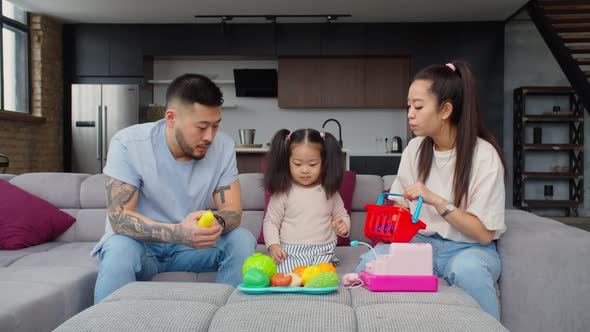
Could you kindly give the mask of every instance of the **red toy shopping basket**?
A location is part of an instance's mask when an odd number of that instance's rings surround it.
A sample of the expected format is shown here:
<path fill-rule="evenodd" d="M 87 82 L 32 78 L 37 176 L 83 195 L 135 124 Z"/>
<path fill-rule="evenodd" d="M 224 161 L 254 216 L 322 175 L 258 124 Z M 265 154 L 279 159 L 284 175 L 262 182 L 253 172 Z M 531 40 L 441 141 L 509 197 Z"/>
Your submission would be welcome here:
<path fill-rule="evenodd" d="M 414 216 L 405 209 L 398 206 L 386 206 L 382 205 L 385 196 L 401 196 L 401 194 L 393 193 L 383 193 L 376 204 L 366 204 L 365 209 L 367 212 L 365 223 L 364 232 L 365 236 L 373 241 L 388 242 L 409 242 L 420 229 L 425 229 L 426 225 L 418 219 L 422 205 L 422 197 L 418 197 L 418 203 L 415 211 Z"/>

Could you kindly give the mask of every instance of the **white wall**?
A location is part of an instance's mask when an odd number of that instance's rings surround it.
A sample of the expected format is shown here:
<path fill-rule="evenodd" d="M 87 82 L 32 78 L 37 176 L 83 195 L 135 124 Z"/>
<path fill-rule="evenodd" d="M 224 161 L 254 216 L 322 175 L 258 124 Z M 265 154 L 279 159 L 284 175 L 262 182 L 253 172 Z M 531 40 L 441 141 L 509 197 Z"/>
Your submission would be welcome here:
<path fill-rule="evenodd" d="M 522 15 L 507 24 L 505 30 L 504 100 L 504 150 L 510 177 L 507 187 L 507 206 L 512 206 L 513 138 L 513 89 L 523 86 L 571 86 L 536 28 L 527 15 Z M 568 165 L 568 158 L 566 153 L 526 153 L 525 163 L 527 171 L 550 171 L 551 165 Z M 567 182 L 541 181 L 527 182 L 525 189 L 527 198 L 543 199 L 543 184 L 554 184 L 554 199 L 568 199 L 568 187 Z M 590 130 L 590 118 L 585 111 L 585 148 L 584 209 L 578 211 L 589 216 L 590 208 L 589 180 L 590 174 L 590 141 L 588 137 Z M 527 113 L 542 113 L 551 110 L 551 105 L 560 105 L 562 110 L 568 110 L 567 99 L 555 97 L 537 97 L 527 100 Z M 563 125 L 551 124 L 541 126 L 543 131 L 543 143 L 568 143 L 568 129 Z M 540 214 L 553 215 L 559 214 L 562 210 L 540 210 L 534 210 Z M 529 125 L 526 132 L 525 142 L 532 142 L 532 127 L 538 125 Z"/>
<path fill-rule="evenodd" d="M 277 98 L 244 98 L 235 96 L 235 89 L 233 84 L 220 84 L 226 104 L 236 104 L 237 108 L 223 108 L 221 130 L 230 135 L 239 143 L 238 128 L 256 128 L 255 143 L 268 143 L 276 131 L 283 128 L 293 130 L 303 128 L 309 128 L 320 129 L 324 121 L 330 118 L 336 118 L 342 125 L 342 137 L 344 148 L 351 150 L 351 155 L 385 151 L 384 141 L 376 142 L 377 137 L 386 137 L 398 136 L 402 138 L 405 148 L 407 124 L 405 110 L 381 109 L 283 109 L 279 108 Z M 184 73 L 217 74 L 216 80 L 233 80 L 233 68 L 277 68 L 277 60 L 243 61 L 236 60 L 232 61 L 170 60 L 159 60 L 154 62 L 154 80 L 161 80 L 171 79 Z M 154 92 L 154 103 L 165 105 L 165 97 L 166 85 L 156 85 Z M 338 137 L 337 125 L 331 121 L 325 129 Z"/>

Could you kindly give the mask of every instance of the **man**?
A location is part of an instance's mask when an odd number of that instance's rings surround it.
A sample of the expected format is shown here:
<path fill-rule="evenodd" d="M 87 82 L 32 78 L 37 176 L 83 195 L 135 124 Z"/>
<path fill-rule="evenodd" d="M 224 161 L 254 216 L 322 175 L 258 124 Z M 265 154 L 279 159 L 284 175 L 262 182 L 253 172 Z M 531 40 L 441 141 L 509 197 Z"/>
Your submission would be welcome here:
<path fill-rule="evenodd" d="M 99 302 L 109 294 L 128 283 L 137 280 L 150 280 L 155 274 L 168 271 L 217 272 L 217 281 L 235 286 L 241 282 L 241 270 L 244 260 L 254 252 L 256 243 L 251 233 L 240 226 L 242 208 L 233 139 L 217 130 L 221 121 L 222 94 L 219 88 L 207 77 L 195 74 L 186 74 L 175 79 L 167 89 L 167 107 L 164 119 L 157 122 L 137 125 L 121 130 L 111 139 L 106 166 L 103 172 L 106 176 L 107 214 L 105 235 L 91 253 L 100 257 L 99 271 L 95 291 L 95 303 Z M 216 208 L 214 226 L 207 228 L 198 227 L 197 222 L 209 205 L 212 197 Z"/>

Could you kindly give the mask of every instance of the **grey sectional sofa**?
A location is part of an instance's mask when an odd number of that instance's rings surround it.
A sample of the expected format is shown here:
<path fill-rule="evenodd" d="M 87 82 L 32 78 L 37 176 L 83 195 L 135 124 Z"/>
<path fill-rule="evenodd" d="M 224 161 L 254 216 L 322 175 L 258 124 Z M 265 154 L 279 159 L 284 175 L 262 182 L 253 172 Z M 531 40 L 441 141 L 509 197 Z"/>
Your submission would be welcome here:
<path fill-rule="evenodd" d="M 105 216 L 104 175 L 60 173 L 32 173 L 17 176 L 1 175 L 0 180 L 5 180 L 46 200 L 77 218 L 77 222 L 53 242 L 15 251 L 0 251 L 0 331 L 50 331 L 93 304 L 93 290 L 98 268 L 97 259 L 89 256 L 89 252 L 103 233 Z M 498 242 L 503 264 L 503 272 L 498 285 L 501 303 L 501 323 L 511 331 L 590 331 L 590 259 L 587 254 L 590 250 L 590 233 L 519 210 L 507 210 L 506 215 L 508 230 Z M 358 175 L 353 197 L 352 228 L 351 235 L 353 239 L 363 240 L 364 203 L 375 202 L 382 191 L 390 186 L 394 176 Z M 242 225 L 258 237 L 261 227 L 264 205 L 264 193 L 261 187 L 262 174 L 240 174 L 244 210 Z M 254 300 L 224 286 L 203 283 L 194 297 L 215 303 L 218 312 L 231 309 L 230 300 L 239 302 Z M 359 303 L 388 303 L 390 294 L 358 293 L 363 290 L 342 290 L 332 296 L 350 302 L 355 311 L 343 308 L 344 312 L 359 315 L 370 307 L 358 307 Z M 337 271 L 341 274 L 353 271 L 358 257 L 366 249 L 357 247 L 337 247 L 336 256 L 342 261 Z M 174 272 L 160 274 L 154 277 L 154 281 L 213 282 L 214 273 L 195 274 Z M 155 297 L 161 290 L 160 300 L 170 302 L 176 296 L 190 296 L 190 292 L 178 291 L 190 286 L 166 282 L 153 287 Z M 106 303 L 116 303 L 129 294 L 144 299 L 146 294 L 137 290 L 152 288 L 151 283 L 137 283 L 108 298 Z M 100 305 L 89 309 L 62 326 L 66 331 L 84 327 L 80 319 L 100 311 Z M 448 286 L 441 280 L 441 287 L 438 297 L 451 301 L 456 294 L 468 299 L 463 291 Z M 445 303 L 428 300 L 431 311 L 436 313 Z M 210 330 L 223 330 L 224 325 L 216 325 L 214 319 L 206 321 Z M 316 306 L 304 296 L 287 299 Z M 261 310 L 272 305 L 257 297 Z M 160 287 L 176 289 L 176 292 L 162 291 Z M 467 307 L 473 306 L 473 300 L 465 300 Z M 358 323 L 359 331 L 363 325 L 359 316 Z M 391 308 L 379 307 L 386 313 Z M 220 294 L 214 296 L 212 288 Z M 151 307 L 150 301 L 142 304 Z M 404 310 L 412 310 L 407 304 Z M 257 251 L 264 251 L 263 245 Z"/>

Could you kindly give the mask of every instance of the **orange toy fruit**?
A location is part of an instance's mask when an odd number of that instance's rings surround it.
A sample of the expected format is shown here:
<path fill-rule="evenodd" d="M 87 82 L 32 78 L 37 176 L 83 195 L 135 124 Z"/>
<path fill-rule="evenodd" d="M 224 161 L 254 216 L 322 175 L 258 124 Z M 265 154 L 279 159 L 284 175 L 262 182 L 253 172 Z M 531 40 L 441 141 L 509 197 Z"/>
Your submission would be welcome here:
<path fill-rule="evenodd" d="M 291 271 L 294 273 L 295 273 L 301 277 L 303 272 L 307 267 L 308 266 L 299 266 L 295 268 Z"/>
<path fill-rule="evenodd" d="M 303 272 L 301 276 L 301 277 L 303 280 L 302 286 L 303 285 L 305 285 L 307 281 L 308 281 L 317 275 L 321 273 L 320 269 L 316 266 L 308 266 Z"/>
<path fill-rule="evenodd" d="M 336 274 L 336 268 L 330 263 L 321 263 L 316 266 L 320 269 L 321 272 L 335 272 Z"/>

